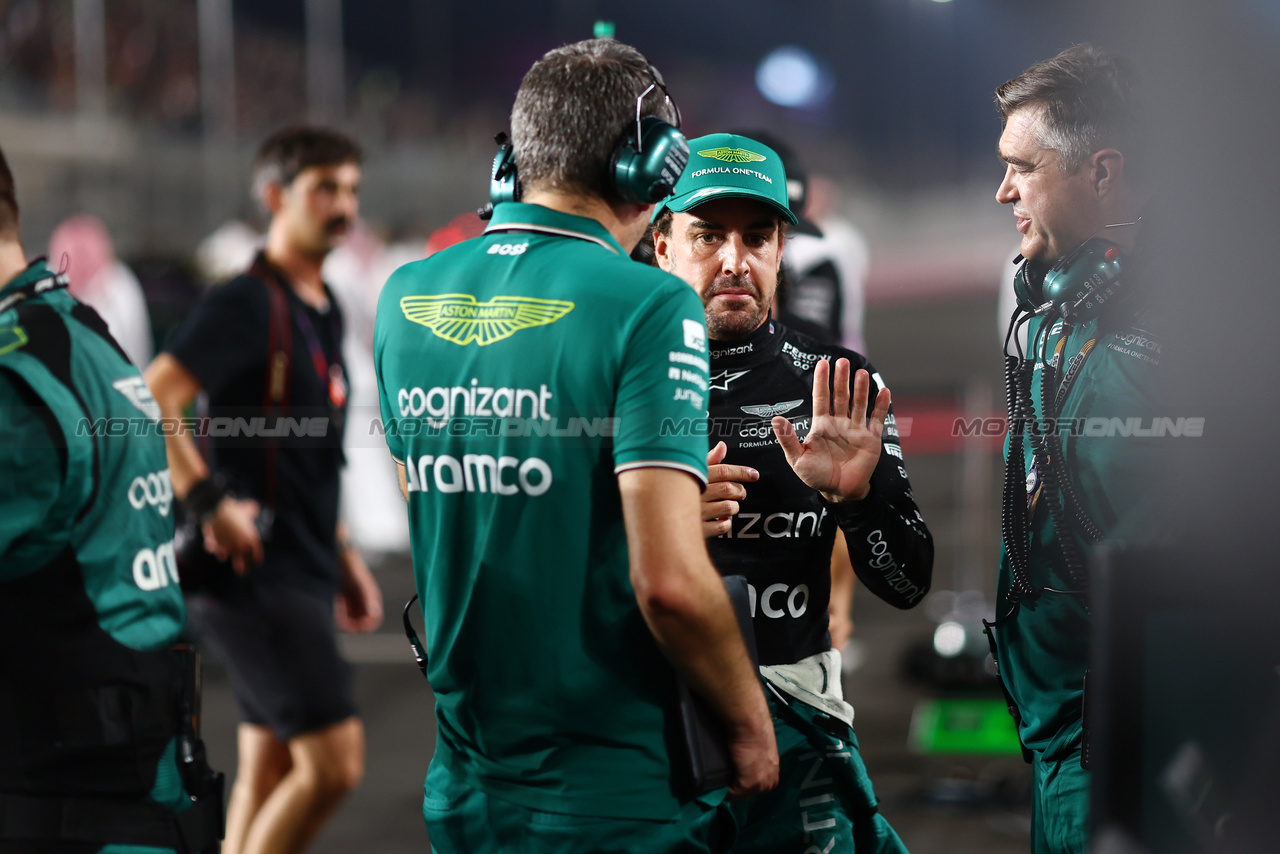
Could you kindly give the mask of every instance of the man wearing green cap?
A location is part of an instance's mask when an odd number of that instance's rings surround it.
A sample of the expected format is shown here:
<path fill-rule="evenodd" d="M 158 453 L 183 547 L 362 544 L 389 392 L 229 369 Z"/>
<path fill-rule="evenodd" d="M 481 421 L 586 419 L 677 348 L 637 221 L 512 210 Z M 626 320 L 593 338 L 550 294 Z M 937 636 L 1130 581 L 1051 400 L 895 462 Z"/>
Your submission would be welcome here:
<path fill-rule="evenodd" d="M 831 588 L 830 563 L 837 529 L 844 534 L 855 571 L 871 591 L 899 608 L 911 608 L 923 598 L 931 579 L 933 546 L 910 492 L 887 389 L 877 371 L 858 353 L 820 343 L 786 328 L 771 316 L 786 229 L 797 221 L 788 204 L 785 170 L 774 150 L 743 136 L 716 134 L 690 140 L 691 163 L 652 221 L 657 266 L 684 279 L 702 299 L 711 346 L 709 486 L 703 497 L 703 527 L 714 563 L 722 574 L 742 574 L 748 579 L 761 671 L 768 684 L 781 761 L 781 782 L 777 789 L 733 806 L 740 832 L 736 851 L 840 852 L 903 851 L 902 843 L 878 810 L 852 728 L 853 708 L 842 698 L 839 652 L 831 648 L 827 608 Z"/>

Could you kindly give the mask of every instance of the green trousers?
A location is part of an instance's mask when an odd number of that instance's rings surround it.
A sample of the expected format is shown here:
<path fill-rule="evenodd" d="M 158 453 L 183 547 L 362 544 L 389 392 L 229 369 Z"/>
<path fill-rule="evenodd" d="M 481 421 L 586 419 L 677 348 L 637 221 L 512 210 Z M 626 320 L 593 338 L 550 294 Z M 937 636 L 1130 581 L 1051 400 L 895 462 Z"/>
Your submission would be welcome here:
<path fill-rule="evenodd" d="M 636 852 L 659 854 L 715 854 L 728 851 L 733 839 L 733 822 L 726 809 L 695 801 L 686 804 L 681 816 L 675 821 L 635 820 L 545 812 L 524 807 L 459 783 L 440 763 L 432 762 L 424 788 L 423 815 L 434 854 L 632 854 Z"/>
<path fill-rule="evenodd" d="M 732 850 L 734 854 L 904 854 L 907 850 L 885 818 L 879 814 L 872 785 L 860 756 L 857 740 L 851 727 L 787 696 L 785 703 L 767 689 L 781 763 L 780 785 L 772 791 L 729 806 L 738 827 L 738 840 Z"/>
<path fill-rule="evenodd" d="M 1080 767 L 1080 748 L 1078 747 L 1061 758 L 1047 759 L 1037 752 L 1033 759 L 1033 808 L 1032 849 L 1035 854 L 1085 854 L 1088 844 L 1090 793 L 1090 773 Z"/>

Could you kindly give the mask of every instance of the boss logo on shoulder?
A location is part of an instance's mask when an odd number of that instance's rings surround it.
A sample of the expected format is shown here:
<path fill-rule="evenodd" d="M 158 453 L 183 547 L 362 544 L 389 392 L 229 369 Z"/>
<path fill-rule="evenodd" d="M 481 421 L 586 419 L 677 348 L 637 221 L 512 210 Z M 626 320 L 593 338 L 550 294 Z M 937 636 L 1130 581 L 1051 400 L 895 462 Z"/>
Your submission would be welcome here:
<path fill-rule="evenodd" d="M 494 255 L 515 256 L 523 254 L 527 249 L 529 244 L 527 242 L 515 244 L 495 244 L 490 246 L 487 254 Z"/>

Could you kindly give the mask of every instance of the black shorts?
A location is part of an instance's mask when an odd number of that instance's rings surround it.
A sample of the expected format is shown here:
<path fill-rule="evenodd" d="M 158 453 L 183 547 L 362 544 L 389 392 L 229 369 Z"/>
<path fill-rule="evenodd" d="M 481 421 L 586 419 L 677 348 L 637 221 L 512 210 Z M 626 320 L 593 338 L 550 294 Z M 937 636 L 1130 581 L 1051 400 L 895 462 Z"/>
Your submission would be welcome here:
<path fill-rule="evenodd" d="M 227 596 L 200 595 L 190 600 L 192 623 L 201 642 L 227 667 L 243 722 L 269 727 L 281 741 L 335 724 L 355 715 L 351 667 L 339 654 L 333 616 L 334 598 L 285 584 L 255 580 L 249 577 Z"/>

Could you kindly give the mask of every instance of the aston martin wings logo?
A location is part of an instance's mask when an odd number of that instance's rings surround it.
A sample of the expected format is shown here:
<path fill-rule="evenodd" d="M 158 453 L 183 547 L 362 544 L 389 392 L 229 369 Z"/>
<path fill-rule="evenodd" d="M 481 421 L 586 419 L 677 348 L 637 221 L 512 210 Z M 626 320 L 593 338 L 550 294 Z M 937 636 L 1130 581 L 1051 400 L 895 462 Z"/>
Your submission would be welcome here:
<path fill-rule="evenodd" d="M 400 306 L 406 319 L 424 326 L 437 336 L 457 345 L 466 346 L 473 342 L 485 346 L 507 338 L 522 330 L 555 323 L 574 309 L 576 303 L 519 296 L 498 296 L 481 303 L 473 295 L 456 293 L 431 296 L 409 296 L 401 299 Z"/>
<path fill-rule="evenodd" d="M 721 147 L 697 152 L 699 156 L 715 159 L 726 162 L 741 163 L 766 161 L 766 156 L 741 148 Z"/>
<path fill-rule="evenodd" d="M 744 406 L 740 407 L 743 411 L 761 418 L 770 418 L 777 416 L 784 415 L 803 403 L 803 399 L 799 399 L 772 404 L 763 404 Z"/>

